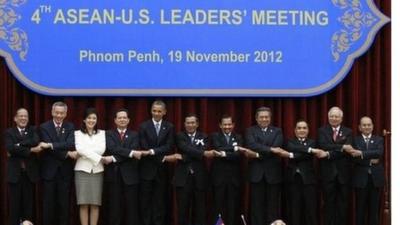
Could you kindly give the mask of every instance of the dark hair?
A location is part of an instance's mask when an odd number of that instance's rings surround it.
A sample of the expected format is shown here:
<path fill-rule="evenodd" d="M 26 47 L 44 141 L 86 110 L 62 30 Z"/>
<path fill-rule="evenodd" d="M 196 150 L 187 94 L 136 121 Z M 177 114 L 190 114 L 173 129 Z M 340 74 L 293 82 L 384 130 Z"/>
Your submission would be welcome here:
<path fill-rule="evenodd" d="M 257 109 L 255 113 L 255 117 L 257 117 L 260 112 L 269 112 L 269 115 L 272 116 L 272 112 L 270 108 L 268 107 L 261 107 L 257 108 Z"/>
<path fill-rule="evenodd" d="M 297 127 L 297 124 L 301 122 L 303 122 L 307 124 L 307 127 L 309 127 L 309 125 L 307 121 L 303 119 L 298 119 L 295 123 L 295 127 Z"/>
<path fill-rule="evenodd" d="M 91 107 L 89 108 L 87 108 L 84 113 L 84 120 L 88 118 L 89 115 L 94 114 L 98 117 L 97 114 L 97 112 L 95 108 Z M 87 130 L 86 126 L 84 122 L 85 121 L 82 121 L 81 130 L 80 128 L 81 132 L 82 132 L 86 134 L 88 133 Z M 94 128 L 94 133 L 97 133 L 97 122 Z"/>
<path fill-rule="evenodd" d="M 221 124 L 223 120 L 226 119 L 231 119 L 232 123 L 234 123 L 235 122 L 232 116 L 228 114 L 223 114 L 221 118 L 220 117 L 220 122 Z"/>
<path fill-rule="evenodd" d="M 128 118 L 129 118 L 129 111 L 125 108 L 121 108 L 117 110 L 116 110 L 114 114 L 114 118 L 116 118 L 118 113 L 121 112 L 125 112 L 126 113 Z"/>
<path fill-rule="evenodd" d="M 166 109 L 166 104 L 161 100 L 156 100 L 152 103 L 151 108 L 155 107 L 154 106 L 154 105 L 158 105 L 162 106 L 165 111 Z"/>
<path fill-rule="evenodd" d="M 198 116 L 194 113 L 190 113 L 186 114 L 186 115 L 184 119 L 186 120 L 186 118 L 193 117 L 195 117 L 197 123 L 198 121 L 199 123 L 199 119 Z"/>

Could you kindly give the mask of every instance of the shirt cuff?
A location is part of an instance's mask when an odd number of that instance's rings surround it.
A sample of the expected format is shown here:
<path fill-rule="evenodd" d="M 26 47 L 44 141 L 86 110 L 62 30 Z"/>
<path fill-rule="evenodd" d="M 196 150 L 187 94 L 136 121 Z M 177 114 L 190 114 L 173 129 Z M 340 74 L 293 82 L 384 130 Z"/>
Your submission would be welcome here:
<path fill-rule="evenodd" d="M 51 150 L 54 150 L 53 143 L 48 143 L 50 146 Z"/>
<path fill-rule="evenodd" d="M 312 152 L 313 148 L 309 147 L 307 152 L 311 154 L 314 153 Z"/>
<path fill-rule="evenodd" d="M 289 158 L 293 159 L 294 158 L 294 154 L 293 153 L 289 153 Z"/>
<path fill-rule="evenodd" d="M 131 150 L 130 154 L 129 155 L 130 158 L 133 158 L 134 150 Z"/>
<path fill-rule="evenodd" d="M 226 152 L 225 151 L 221 151 L 222 155 L 222 157 L 226 157 Z"/>
<path fill-rule="evenodd" d="M 150 150 L 150 155 L 155 155 L 155 153 L 154 149 L 150 149 L 149 152 Z"/>
<path fill-rule="evenodd" d="M 239 149 L 239 147 L 238 146 L 234 146 L 234 151 L 238 151 Z"/>
<path fill-rule="evenodd" d="M 112 158 L 113 163 L 117 162 L 116 158 L 113 156 L 111 156 Z"/>
<path fill-rule="evenodd" d="M 260 158 L 260 157 L 259 153 L 256 153 L 256 158 Z"/>

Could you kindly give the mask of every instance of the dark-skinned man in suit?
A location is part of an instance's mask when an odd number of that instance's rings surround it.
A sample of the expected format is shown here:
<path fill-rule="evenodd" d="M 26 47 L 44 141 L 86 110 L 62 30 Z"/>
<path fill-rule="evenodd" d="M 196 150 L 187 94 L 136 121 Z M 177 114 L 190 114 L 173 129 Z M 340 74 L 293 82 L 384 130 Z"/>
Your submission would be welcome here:
<path fill-rule="evenodd" d="M 151 111 L 152 119 L 143 122 L 139 127 L 139 138 L 142 158 L 140 164 L 140 208 L 143 225 L 164 225 L 167 223 L 166 218 L 166 195 L 168 182 L 167 181 L 167 166 L 163 162 L 164 157 L 170 153 L 171 153 L 174 142 L 174 137 L 175 133 L 173 124 L 163 119 L 167 112 L 166 106 L 163 101 L 157 100 L 151 105 Z"/>

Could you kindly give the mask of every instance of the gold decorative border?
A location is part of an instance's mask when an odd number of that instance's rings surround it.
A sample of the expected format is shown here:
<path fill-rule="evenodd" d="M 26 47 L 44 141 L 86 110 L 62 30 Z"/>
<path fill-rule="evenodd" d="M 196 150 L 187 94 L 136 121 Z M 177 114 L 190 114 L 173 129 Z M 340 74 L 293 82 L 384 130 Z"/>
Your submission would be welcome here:
<path fill-rule="evenodd" d="M 21 60 L 25 61 L 28 53 L 29 46 L 28 41 L 28 37 L 24 30 L 17 28 L 13 28 L 13 26 L 17 21 L 21 19 L 20 15 L 16 13 L 15 9 L 22 5 L 26 3 L 27 0 L 0 0 L 0 39 L 4 41 L 8 46 L 12 50 L 18 53 Z"/>
<path fill-rule="evenodd" d="M 18 80 L 31 90 L 47 95 L 53 95 L 64 96 L 68 95 L 79 96 L 105 96 L 107 95 L 122 96 L 132 95 L 137 96 L 222 96 L 287 96 L 311 96 L 320 94 L 332 88 L 340 82 L 346 75 L 350 69 L 355 59 L 366 52 L 372 43 L 376 34 L 380 28 L 390 21 L 390 19 L 380 12 L 376 7 L 372 0 L 366 0 L 368 5 L 371 10 L 380 20 L 370 30 L 364 43 L 359 49 L 348 55 L 344 65 L 338 73 L 329 81 L 321 85 L 312 88 L 304 89 L 59 89 L 43 86 L 28 79 L 17 67 L 11 55 L 7 52 L 0 49 L 0 55 L 4 57 L 11 71 Z M 348 0 L 339 0 L 337 1 L 346 3 Z"/>
<path fill-rule="evenodd" d="M 343 10 L 345 10 L 343 15 L 337 19 L 344 26 L 341 30 L 334 33 L 331 39 L 331 50 L 335 63 L 339 60 L 341 55 L 349 51 L 350 47 L 361 38 L 363 34 L 363 30 L 372 26 L 378 19 L 368 12 L 363 12 L 362 7 L 360 0 L 332 0 L 333 4 Z"/>

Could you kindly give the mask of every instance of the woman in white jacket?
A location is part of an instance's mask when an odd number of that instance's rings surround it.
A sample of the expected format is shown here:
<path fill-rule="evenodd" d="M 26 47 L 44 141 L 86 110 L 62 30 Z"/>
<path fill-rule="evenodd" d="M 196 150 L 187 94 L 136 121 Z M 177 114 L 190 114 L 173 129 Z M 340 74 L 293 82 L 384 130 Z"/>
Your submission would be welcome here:
<path fill-rule="evenodd" d="M 89 225 L 89 215 L 90 217 L 90 225 L 97 225 L 99 214 L 99 208 L 101 205 L 102 200 L 103 172 L 104 170 L 103 163 L 108 163 L 112 161 L 112 158 L 102 156 L 106 148 L 105 135 L 105 131 L 97 129 L 97 114 L 95 108 L 86 108 L 84 119 L 80 130 L 75 131 L 75 147 L 80 156 L 77 161 L 75 167 L 75 180 L 77 203 L 79 206 L 79 210 L 80 220 L 82 225 Z"/>

